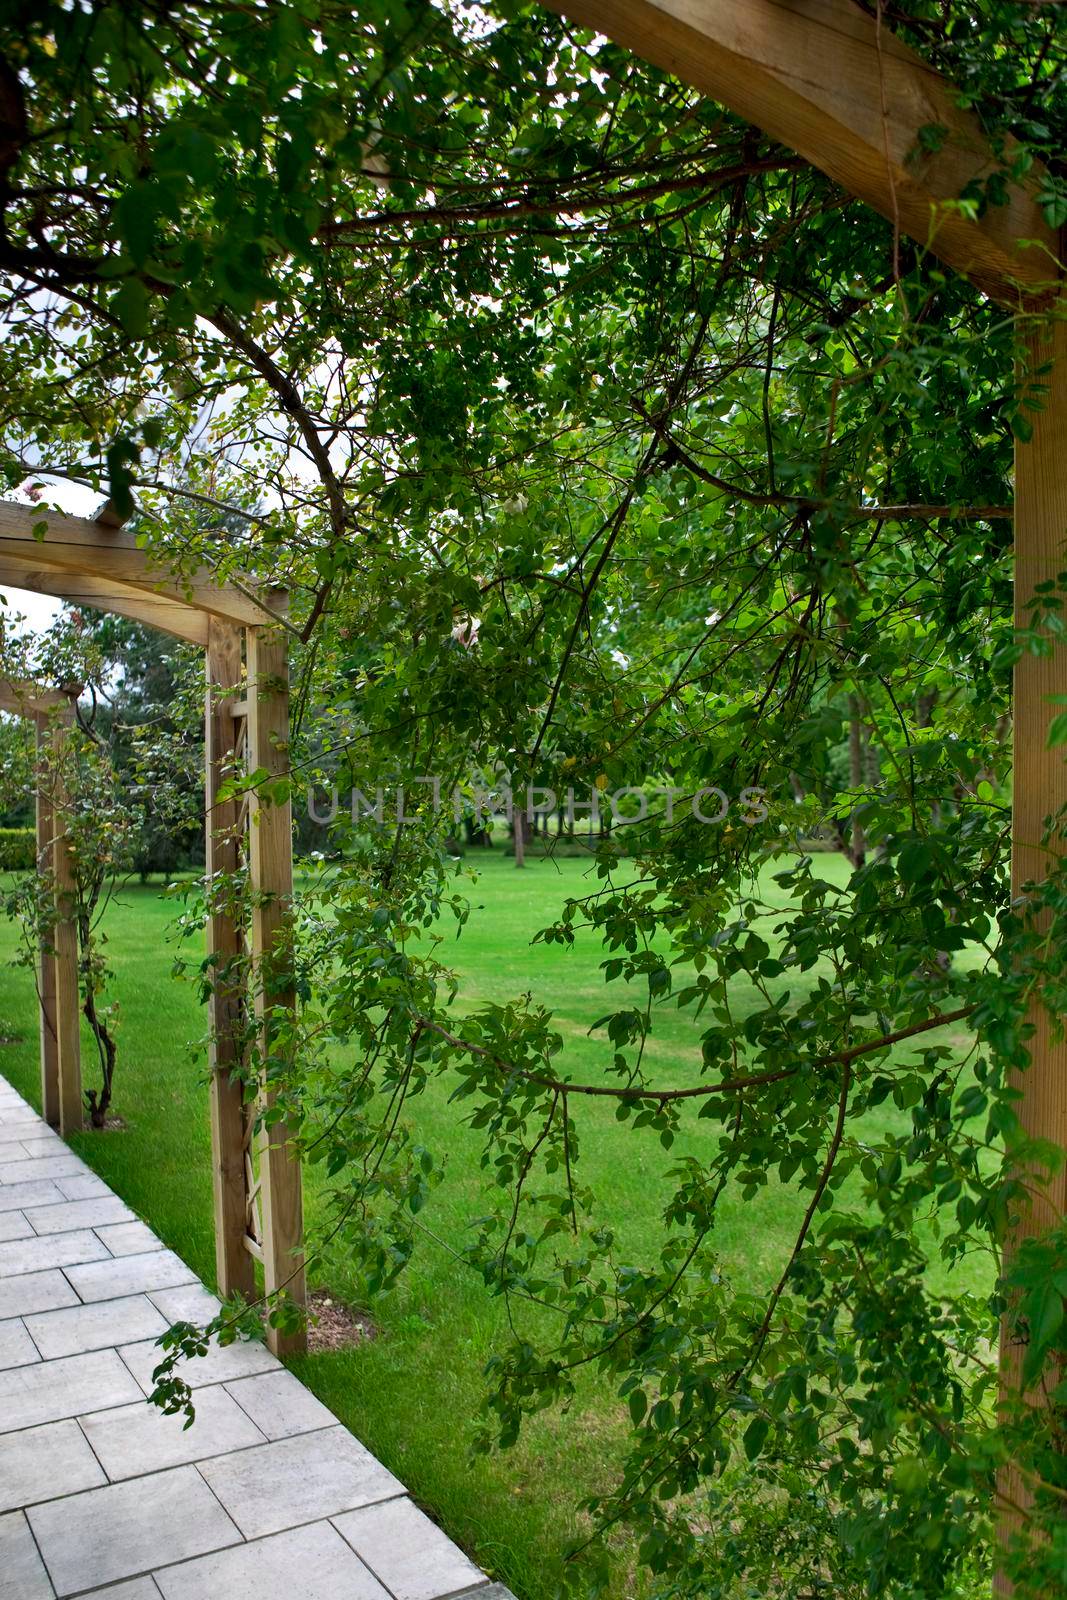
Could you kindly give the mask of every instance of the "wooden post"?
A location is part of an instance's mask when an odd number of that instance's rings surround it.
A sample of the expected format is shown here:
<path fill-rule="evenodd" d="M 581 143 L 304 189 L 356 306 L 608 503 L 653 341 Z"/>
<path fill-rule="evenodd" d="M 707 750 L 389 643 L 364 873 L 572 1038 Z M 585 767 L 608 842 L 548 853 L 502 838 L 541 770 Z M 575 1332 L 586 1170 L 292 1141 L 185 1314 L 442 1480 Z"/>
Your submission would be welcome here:
<path fill-rule="evenodd" d="M 252 981 L 261 1056 L 269 1066 L 276 1031 L 271 1014 L 294 1006 L 291 929 L 292 877 L 291 803 L 266 800 L 253 788 L 249 801 L 249 878 L 252 901 Z M 264 1278 L 267 1294 L 283 1288 L 296 1303 L 305 1304 L 306 1290 L 302 1248 L 303 1227 L 300 1159 L 292 1152 L 290 1125 L 279 1121 L 263 1131 L 258 1144 Z M 247 629 L 247 732 L 249 771 L 260 773 L 263 785 L 289 774 L 288 652 L 282 629 L 268 626 Z M 288 1335 L 271 1328 L 267 1341 L 276 1354 L 297 1354 L 306 1348 L 305 1334 Z M 271 1102 L 270 1081 L 263 1085 L 265 1105 Z"/>
<path fill-rule="evenodd" d="M 1053 361 L 1043 412 L 1029 416 L 1034 428 L 1031 442 L 1017 444 L 1015 471 L 1015 625 L 1026 626 L 1036 584 L 1054 579 L 1067 565 L 1067 320 L 1062 319 L 1037 327 L 1028 340 L 1029 358 L 1036 367 Z M 1057 708 L 1048 697 L 1067 693 L 1067 655 L 1061 645 L 1049 656 L 1024 655 L 1015 669 L 1013 704 L 1014 740 L 1012 850 L 1012 896 L 1017 902 L 1024 884 L 1047 876 L 1050 852 L 1040 844 L 1047 817 L 1055 815 L 1067 800 L 1067 769 L 1062 748 L 1046 749 L 1048 725 Z M 1049 1014 L 1036 1002 L 1031 1011 L 1030 1067 L 1017 1080 L 1022 1096 L 1016 1110 L 1026 1134 L 1067 1147 L 1067 1043 L 1052 1038 Z M 1049 1180 L 1043 1174 L 1029 1175 L 1033 1195 L 1005 1249 L 1050 1227 L 1067 1209 L 1067 1174 L 1062 1169 Z M 1001 1339 L 1001 1394 L 1019 1394 L 1023 1347 L 1013 1342 L 1006 1326 Z M 1000 1485 L 1005 1500 L 1019 1505 L 1026 1500 L 1016 1474 L 1007 1470 Z M 1022 1518 L 1017 1511 L 1001 1519 L 1002 1539 L 1019 1530 Z M 1011 1593 L 1005 1578 L 998 1577 L 997 1593 Z"/>
<path fill-rule="evenodd" d="M 50 917 L 40 936 L 38 988 L 39 993 L 41 1086 L 42 1115 L 50 1126 L 58 1128 L 60 1123 L 59 1060 L 56 1006 L 55 928 L 54 917 Z M 36 863 L 38 879 L 51 876 L 54 824 L 47 759 L 48 718 L 39 713 L 35 716 L 37 760 L 36 771 Z M 54 908 L 54 895 L 50 895 L 49 906 Z"/>
<path fill-rule="evenodd" d="M 236 745 L 233 697 L 242 676 L 242 635 L 239 627 L 210 618 L 206 650 L 205 761 L 205 877 L 210 906 L 207 928 L 211 988 L 209 1011 L 210 1111 L 217 1285 L 223 1298 L 238 1292 L 250 1301 L 255 1296 L 255 1264 L 245 1245 L 247 1200 L 244 1143 L 245 1113 L 242 1082 L 234 1070 L 240 1061 L 242 1018 L 241 936 L 230 907 L 215 902 L 219 876 L 236 874 L 239 862 L 238 805 L 236 800 L 218 800 L 219 789 L 235 768 Z"/>
<path fill-rule="evenodd" d="M 83 1105 L 80 1052 L 80 1015 L 77 932 L 73 866 L 68 828 L 70 803 L 64 773 L 68 735 L 68 723 L 56 717 L 52 730 L 52 792 L 53 846 L 52 861 L 55 892 L 55 1004 L 58 1069 L 59 1130 L 63 1137 L 81 1129 L 83 1122 Z"/>

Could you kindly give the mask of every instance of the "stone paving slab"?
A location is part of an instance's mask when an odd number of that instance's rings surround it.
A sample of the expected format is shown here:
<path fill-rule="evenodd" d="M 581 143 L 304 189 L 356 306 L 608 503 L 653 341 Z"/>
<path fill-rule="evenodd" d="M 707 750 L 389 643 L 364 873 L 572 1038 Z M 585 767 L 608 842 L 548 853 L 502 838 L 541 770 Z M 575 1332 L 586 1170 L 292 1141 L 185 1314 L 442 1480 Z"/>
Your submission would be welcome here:
<path fill-rule="evenodd" d="M 329 1523 L 319 1523 L 282 1533 L 157 1573 L 157 1580 L 165 1600 L 261 1600 L 263 1596 L 297 1596 L 303 1600 L 391 1600 L 384 1588 Z"/>
<path fill-rule="evenodd" d="M 67 1197 L 56 1182 L 35 1180 L 0 1186 L 0 1213 L 13 1209 L 24 1209 L 31 1206 L 46 1205 L 62 1201 Z"/>
<path fill-rule="evenodd" d="M 262 1343 L 239 1338 L 225 1347 L 214 1346 L 206 1356 L 178 1362 L 174 1371 L 193 1389 L 266 1372 L 282 1370 L 281 1365 Z M 146 1395 L 150 1395 L 154 1387 L 152 1372 L 159 1365 L 160 1353 L 153 1340 L 122 1346 L 119 1353 Z"/>
<path fill-rule="evenodd" d="M 0 1079 L 0 1600 L 104 1600 L 428 1600 L 515 1600 L 487 1578 L 407 1496 L 402 1486 L 260 1342 L 242 1340 L 181 1366 L 181 1374 L 195 1389 L 196 1418 L 190 1428 L 145 1403 L 161 1353 L 156 1339 L 173 1320 L 209 1320 L 219 1304 L 189 1269 Z"/>
<path fill-rule="evenodd" d="M 256 1538 L 402 1493 L 404 1487 L 346 1430 L 336 1423 L 332 1428 L 310 1434 L 300 1435 L 206 1462 L 200 1467 L 203 1476 L 247 1538 Z"/>
<path fill-rule="evenodd" d="M 25 1214 L 17 1209 L 0 1213 L 0 1242 L 5 1242 L 33 1236 L 34 1231 Z"/>
<path fill-rule="evenodd" d="M 39 1270 L 110 1259 L 106 1246 L 93 1230 L 81 1230 L 22 1239 L 0 1244 L 0 1279 L 9 1279 L 15 1276 Z"/>
<path fill-rule="evenodd" d="M 114 1257 L 155 1252 L 162 1249 L 162 1243 L 152 1233 L 145 1223 L 132 1217 L 106 1226 L 96 1228 L 99 1237 L 107 1246 Z"/>
<path fill-rule="evenodd" d="M 94 1600 L 160 1600 L 160 1591 L 150 1575 L 92 1591 Z"/>
<path fill-rule="evenodd" d="M 167 1287 L 195 1280 L 195 1274 L 172 1252 L 161 1249 L 156 1251 L 117 1259 L 112 1257 L 67 1271 L 69 1281 L 83 1301 L 111 1299 L 156 1288 Z"/>
<path fill-rule="evenodd" d="M 25 1316 L 23 1320 L 27 1332 L 42 1357 L 48 1359 L 116 1346 L 122 1340 L 131 1336 L 157 1339 L 170 1324 L 146 1296 L 129 1296 Z"/>
<path fill-rule="evenodd" d="M 24 1139 L 21 1142 L 23 1153 L 32 1158 L 59 1155 L 65 1153 L 65 1147 L 57 1135 L 49 1131 L 48 1135 Z"/>
<path fill-rule="evenodd" d="M 21 1319 L 15 1318 L 0 1323 L 0 1370 L 22 1366 L 40 1359 L 40 1354 Z"/>
<path fill-rule="evenodd" d="M 114 1350 L 109 1349 L 18 1367 L 0 1373 L 0 1436 L 19 1429 L 142 1398 L 137 1385 Z"/>
<path fill-rule="evenodd" d="M 104 1224 L 122 1223 L 133 1219 L 133 1214 L 116 1196 L 106 1195 L 97 1198 L 27 1207 L 24 1213 L 34 1232 L 40 1235 L 79 1230 L 87 1228 L 95 1229 Z"/>
<path fill-rule="evenodd" d="M 111 1195 L 112 1191 L 108 1187 L 96 1174 L 88 1171 L 74 1176 L 57 1178 L 55 1182 L 57 1189 L 61 1191 L 61 1199 L 77 1200 Z"/>
<path fill-rule="evenodd" d="M 53 1600 L 54 1592 L 42 1562 L 24 1513 L 16 1511 L 0 1517 L 0 1600 Z"/>
<path fill-rule="evenodd" d="M 54 1270 L 22 1274 L 9 1279 L 0 1279 L 0 1320 L 77 1304 L 78 1296 L 62 1272 Z"/>
<path fill-rule="evenodd" d="M 265 1437 L 222 1386 L 211 1386 L 196 1399 L 196 1423 L 186 1430 L 177 1420 L 140 1400 L 134 1404 L 81 1417 L 81 1429 L 110 1480 L 119 1481 L 265 1443 Z"/>
<path fill-rule="evenodd" d="M 227 1383 L 226 1390 L 263 1433 L 267 1440 L 276 1440 L 300 1433 L 315 1431 L 332 1425 L 335 1419 L 326 1407 L 290 1373 L 284 1369 Z"/>
<path fill-rule="evenodd" d="M 151 1289 L 146 1292 L 149 1299 L 170 1322 L 189 1321 L 202 1324 L 212 1319 L 220 1309 L 220 1301 L 197 1281 L 161 1289 Z"/>
<path fill-rule="evenodd" d="M 104 1485 L 108 1479 L 77 1421 L 61 1420 L 50 1424 L 29 1428 L 4 1437 L 0 1449 L 0 1511 L 19 1508 Z"/>
<path fill-rule="evenodd" d="M 57 1595 L 64 1596 L 148 1572 L 152 1569 L 240 1542 L 240 1534 L 194 1466 L 185 1466 L 31 1507 L 26 1514 Z"/>
<path fill-rule="evenodd" d="M 334 1525 L 397 1600 L 431 1600 L 472 1588 L 482 1579 L 480 1571 L 433 1522 L 404 1497 L 360 1509 L 332 1519 Z"/>
<path fill-rule="evenodd" d="M 5 1185 L 82 1175 L 87 1170 L 79 1158 L 71 1152 L 42 1158 L 24 1157 L 18 1160 L 10 1160 L 0 1163 L 0 1182 Z"/>

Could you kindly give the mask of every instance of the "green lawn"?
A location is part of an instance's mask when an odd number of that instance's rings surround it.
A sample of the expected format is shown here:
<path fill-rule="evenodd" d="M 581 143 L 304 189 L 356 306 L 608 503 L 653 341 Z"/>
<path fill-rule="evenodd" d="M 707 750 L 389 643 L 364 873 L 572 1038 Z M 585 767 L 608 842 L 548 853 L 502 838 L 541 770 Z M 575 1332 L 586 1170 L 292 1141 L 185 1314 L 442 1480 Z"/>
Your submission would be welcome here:
<path fill-rule="evenodd" d="M 618 1405 L 592 1378 L 568 1415 L 537 1418 L 511 1453 L 470 1463 L 468 1449 L 484 1368 L 503 1314 L 448 1250 L 462 1244 L 469 1219 L 483 1210 L 478 1141 L 447 1102 L 447 1088 L 438 1084 L 410 1106 L 424 1143 L 449 1153 L 449 1177 L 422 1215 L 440 1244 L 428 1235 L 397 1290 L 372 1308 L 381 1335 L 355 1351 L 310 1356 L 293 1364 L 300 1376 L 369 1446 L 483 1567 L 509 1584 L 522 1600 L 551 1600 L 563 1555 L 577 1531 L 573 1502 L 605 1481 L 624 1433 Z M 122 1022 L 114 1109 L 127 1121 L 125 1131 L 79 1135 L 73 1142 L 82 1155 L 210 1283 L 213 1279 L 209 1138 L 203 1065 L 191 1049 L 205 1025 L 192 988 L 172 977 L 174 907 L 152 886 L 123 889 L 106 919 Z M 574 1052 L 567 1065 L 595 1072 L 605 1046 L 585 1036 L 590 1023 L 606 1009 L 598 953 L 591 947 L 529 946 L 532 934 L 551 919 L 567 894 L 587 892 L 596 882 L 583 860 L 533 861 L 520 873 L 511 861 L 494 854 L 476 862 L 483 875 L 470 896 L 480 906 L 450 954 L 464 981 L 460 1007 L 527 991 L 549 1000 Z M 615 1122 L 612 1107 L 594 1102 L 582 1114 L 583 1172 L 635 1257 L 652 1254 L 657 1244 L 664 1172 L 683 1154 L 700 1153 L 706 1125 L 694 1119 L 670 1152 Z M 798 1200 L 771 1187 L 754 1204 L 727 1203 L 717 1230 L 717 1247 L 736 1274 L 763 1281 L 780 1262 Z M 0 1071 L 39 1105 L 35 1002 L 30 974 L 7 968 L 0 987 L 0 1035 L 18 1036 L 0 1048 Z M 692 1071 L 699 1058 L 692 1016 L 667 1008 L 650 1057 L 670 1083 Z M 318 1276 L 343 1299 L 359 1293 L 338 1245 Z M 618 1595 L 636 1596 L 642 1591 L 621 1549 Z M 307 1212 L 312 1225 L 322 1198 L 318 1173 L 307 1180 Z M 819 871 L 843 883 L 847 869 L 840 857 L 820 857 Z M 16 943 L 13 928 L 0 923 L 0 963 L 9 959 Z M 87 1077 L 94 1058 L 84 1043 Z"/>

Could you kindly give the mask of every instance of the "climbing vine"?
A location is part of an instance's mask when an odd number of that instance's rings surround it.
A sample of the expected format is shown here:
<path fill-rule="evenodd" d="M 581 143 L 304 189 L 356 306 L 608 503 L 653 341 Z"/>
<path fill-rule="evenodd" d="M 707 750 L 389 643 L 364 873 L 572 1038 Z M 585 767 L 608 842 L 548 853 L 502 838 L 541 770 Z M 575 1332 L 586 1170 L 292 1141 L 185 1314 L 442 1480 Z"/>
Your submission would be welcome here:
<path fill-rule="evenodd" d="M 1011 455 L 1041 409 L 1047 375 L 1020 356 L 1023 327 L 796 156 L 674 81 L 539 9 L 290 3 L 260 9 L 221 4 L 28 6 L 0 27 L 0 266 L 5 276 L 1 445 L 9 488 L 72 480 L 142 507 L 145 540 L 162 556 L 289 585 L 298 683 L 294 769 L 300 782 L 408 797 L 334 831 L 336 853 L 302 895 L 296 939 L 300 1009 L 271 1062 L 276 1105 L 332 1180 L 330 1221 L 378 1293 L 433 1239 L 426 1221 L 447 1169 L 417 1135 L 419 1095 L 438 1076 L 484 1143 L 487 1195 L 460 1261 L 509 1312 L 488 1372 L 481 1447 L 508 1446 L 534 1412 L 571 1401 L 581 1373 L 595 1368 L 630 1417 L 626 1460 L 595 1502 L 573 1582 L 594 1593 L 624 1525 L 665 1595 L 945 1596 L 981 1579 L 992 1537 L 997 1469 L 1015 1463 L 1022 1536 L 1010 1564 L 1020 1598 L 1064 1594 L 1062 1402 L 1067 1243 L 1061 1218 L 1002 1268 L 1001 1243 L 1034 1171 L 1059 1157 L 1022 1139 L 1012 1075 L 1026 1063 L 1031 999 L 1063 1011 L 1065 882 L 1057 866 L 1022 912 L 1009 895 L 1010 670 L 1021 652 L 1061 648 L 1063 594 L 1036 596 L 1032 628 L 1011 628 Z M 505 774 L 514 793 L 652 794 L 598 833 L 593 877 L 539 938 L 596 953 L 605 982 L 595 1075 L 576 1076 L 549 992 L 464 1009 L 435 927 L 470 914 L 451 851 L 457 818 L 413 779 L 431 774 L 468 804 L 474 772 Z M 980 210 L 1046 163 L 1038 198 L 1052 227 L 1064 223 L 1062 19 L 1053 5 L 911 3 L 876 7 L 980 115 L 1004 165 L 961 203 Z M 664 1185 L 661 1247 L 644 1260 L 583 1178 L 582 1145 L 608 1134 L 660 1160 Z M 725 1195 L 791 1218 L 789 1249 L 732 1275 L 716 1239 Z M 1024 1347 L 1025 1398 L 997 1409 L 995 1349 L 1001 1316 Z M 658 1024 L 676 1009 L 692 1016 L 698 1062 L 656 1051 Z M 705 821 L 710 793 L 760 795 L 758 819 Z M 844 886 L 801 841 L 847 845 L 855 868 Z M 191 1401 L 166 1361 L 157 1398 L 174 1410 Z M 173 1351 L 202 1346 L 203 1330 L 176 1328 Z M 244 530 L 219 539 L 205 508 Z"/>

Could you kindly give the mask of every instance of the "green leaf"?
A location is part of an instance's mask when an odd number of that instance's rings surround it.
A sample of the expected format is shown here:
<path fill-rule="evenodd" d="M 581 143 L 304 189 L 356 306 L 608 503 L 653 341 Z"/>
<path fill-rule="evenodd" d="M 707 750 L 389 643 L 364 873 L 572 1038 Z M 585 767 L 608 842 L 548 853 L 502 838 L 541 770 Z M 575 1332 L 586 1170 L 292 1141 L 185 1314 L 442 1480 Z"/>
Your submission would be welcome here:
<path fill-rule="evenodd" d="M 144 284 L 137 278 L 130 277 L 123 280 L 111 300 L 111 307 L 126 332 L 135 339 L 143 338 L 148 328 L 148 316 L 149 296 Z"/>
<path fill-rule="evenodd" d="M 770 1432 L 770 1422 L 766 1419 L 757 1415 L 750 1423 L 743 1436 L 743 1445 L 746 1457 L 749 1461 L 753 1461 L 761 1454 L 763 1447 Z"/>

